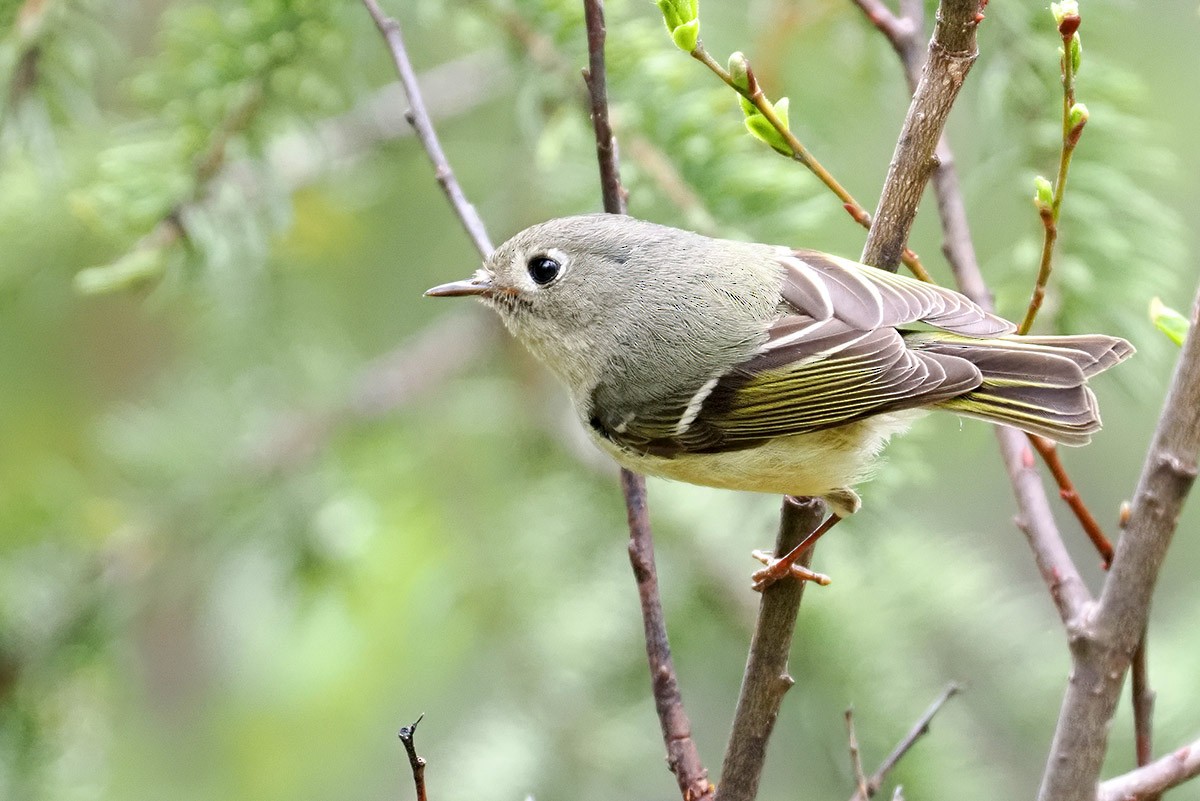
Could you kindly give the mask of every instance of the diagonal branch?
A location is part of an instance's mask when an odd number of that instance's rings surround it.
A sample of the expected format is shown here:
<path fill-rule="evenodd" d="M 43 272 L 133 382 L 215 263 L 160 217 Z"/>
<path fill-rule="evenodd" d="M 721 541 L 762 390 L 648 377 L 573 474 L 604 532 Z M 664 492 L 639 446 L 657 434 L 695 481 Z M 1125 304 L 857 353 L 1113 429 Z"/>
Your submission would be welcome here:
<path fill-rule="evenodd" d="M 1091 600 L 1090 594 L 1066 548 L 1054 519 L 1049 499 L 1035 467 L 1027 439 L 1017 430 L 996 426 L 995 433 L 1018 507 L 1016 522 L 1028 539 L 1038 567 L 1064 623 L 1076 617 Z M 946 137 L 941 135 L 935 150 L 937 164 L 931 180 L 936 197 L 944 237 L 943 250 L 960 291 L 989 311 L 995 308 L 977 259 L 952 151 Z M 901 60 L 910 87 L 917 88 L 921 63 L 913 57 L 915 36 L 898 40 L 893 25 L 891 34 L 884 30 Z M 882 30 L 889 24 L 888 17 L 868 12 L 869 19 Z M 863 8 L 873 8 L 874 4 L 855 1 Z"/>
<path fill-rule="evenodd" d="M 1149 764 L 1101 783 L 1095 796 L 1096 801 L 1148 801 L 1194 777 L 1200 776 L 1200 740 L 1196 740 Z"/>
<path fill-rule="evenodd" d="M 1043 801 L 1091 801 L 1106 751 L 1109 725 L 1116 708 L 1124 676 L 1146 626 L 1152 594 L 1184 501 L 1197 475 L 1197 461 L 1200 456 L 1200 290 L 1192 306 L 1191 323 L 1135 492 L 1129 522 L 1117 546 L 1117 553 L 1094 612 L 1076 621 L 1072 646 L 1073 669 L 1061 712 L 1039 798 Z"/>
<path fill-rule="evenodd" d="M 960 692 L 960 686 L 951 682 L 930 705 L 909 731 L 883 761 L 867 782 L 851 797 L 851 801 L 867 801 L 879 791 L 887 775 L 911 749 L 921 737 L 928 733 L 931 722 L 948 700 Z"/>
<path fill-rule="evenodd" d="M 436 178 L 466 232 L 482 257 L 486 258 L 494 249 L 483 222 L 475 208 L 466 198 L 447 160 L 422 97 L 413 67 L 407 53 L 399 24 L 393 19 L 385 15 L 376 0 L 361 0 L 386 41 L 410 104 L 410 110 L 406 116 L 413 127 L 422 145 L 434 166 Z"/>
<path fill-rule="evenodd" d="M 939 6 L 936 24 L 920 79 L 917 85 L 897 143 L 861 259 L 863 263 L 894 271 L 899 265 L 926 184 L 936 164 L 934 153 L 951 108 L 977 54 L 976 34 L 986 0 L 943 0 Z"/>

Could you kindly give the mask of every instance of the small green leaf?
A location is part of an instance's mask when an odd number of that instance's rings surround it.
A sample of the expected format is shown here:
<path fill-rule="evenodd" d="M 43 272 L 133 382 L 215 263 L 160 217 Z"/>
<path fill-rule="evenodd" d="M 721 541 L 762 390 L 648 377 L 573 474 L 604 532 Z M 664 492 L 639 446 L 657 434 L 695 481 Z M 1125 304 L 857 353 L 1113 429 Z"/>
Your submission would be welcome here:
<path fill-rule="evenodd" d="M 784 129 L 790 131 L 789 108 L 790 102 L 787 97 L 782 97 L 773 105 L 775 112 L 782 123 Z"/>
<path fill-rule="evenodd" d="M 698 0 L 656 0 L 657 5 L 662 13 L 667 28 L 676 46 L 687 52 L 693 51 L 697 47 L 699 36 Z"/>
<path fill-rule="evenodd" d="M 696 49 L 699 39 L 699 20 L 693 20 L 675 28 L 672 32 L 672 38 L 677 47 L 682 50 L 689 53 Z"/>
<path fill-rule="evenodd" d="M 1073 34 L 1070 45 L 1072 67 L 1072 71 L 1077 74 L 1080 70 L 1082 55 L 1082 49 L 1081 38 L 1077 32 Z"/>
<path fill-rule="evenodd" d="M 152 248 L 137 248 L 109 264 L 85 269 L 75 275 L 74 284 L 77 291 L 86 295 L 99 295 L 132 288 L 160 278 L 166 269 L 166 255 L 161 247 Z"/>
<path fill-rule="evenodd" d="M 754 137 L 767 144 L 779 153 L 791 157 L 792 150 L 782 136 L 768 120 L 759 114 L 745 117 L 744 123 L 746 128 Z"/>
<path fill-rule="evenodd" d="M 1155 326 L 1176 344 L 1181 346 L 1189 331 L 1190 323 L 1183 315 L 1162 303 L 1161 298 L 1155 297 L 1150 302 L 1149 312 L 1151 320 Z"/>
<path fill-rule="evenodd" d="M 1068 119 L 1069 125 L 1072 130 L 1077 130 L 1087 123 L 1089 119 L 1089 113 L 1086 105 L 1077 102 L 1069 111 Z"/>

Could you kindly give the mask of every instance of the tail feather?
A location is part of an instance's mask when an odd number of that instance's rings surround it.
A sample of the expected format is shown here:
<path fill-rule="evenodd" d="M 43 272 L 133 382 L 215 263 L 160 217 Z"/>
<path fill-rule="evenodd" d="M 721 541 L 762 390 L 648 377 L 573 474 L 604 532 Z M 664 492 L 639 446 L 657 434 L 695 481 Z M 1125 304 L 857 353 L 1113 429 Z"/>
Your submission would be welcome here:
<path fill-rule="evenodd" d="M 982 372 L 983 380 L 979 387 L 967 393 L 936 403 L 938 407 L 963 415 L 1012 426 L 1069 445 L 1084 445 L 1102 426 L 1096 398 L 1086 384 L 1088 378 L 1127 358 L 1135 349 L 1125 340 L 1101 335 L 1021 337 L 978 339 L 930 332 L 908 335 L 909 345 L 920 350 L 961 358 L 973 363 Z"/>

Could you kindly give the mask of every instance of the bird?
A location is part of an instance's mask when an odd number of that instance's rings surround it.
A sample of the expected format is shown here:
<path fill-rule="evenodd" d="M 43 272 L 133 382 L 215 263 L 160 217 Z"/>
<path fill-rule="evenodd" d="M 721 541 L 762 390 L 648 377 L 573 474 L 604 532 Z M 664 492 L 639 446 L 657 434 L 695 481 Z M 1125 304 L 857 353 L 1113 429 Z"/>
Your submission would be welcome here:
<path fill-rule="evenodd" d="M 710 487 L 822 498 L 831 517 L 801 545 L 805 547 L 862 505 L 855 486 L 868 478 L 885 443 L 931 409 L 1011 426 L 1068 446 L 1084 445 L 1101 427 L 1099 407 L 1087 380 L 1131 355 L 1135 349 L 1124 339 L 1107 335 L 1020 336 L 1015 326 L 956 291 L 819 251 L 715 238 L 622 215 L 587 214 L 553 219 L 524 229 L 498 247 L 471 278 L 433 287 L 424 294 L 435 297 L 474 296 L 495 310 L 508 328 L 567 388 L 576 416 L 592 441 L 622 466 L 636 472 Z M 773 580 L 786 573 L 790 563 L 764 577 Z M 796 568 L 799 578 L 825 577 Z"/>

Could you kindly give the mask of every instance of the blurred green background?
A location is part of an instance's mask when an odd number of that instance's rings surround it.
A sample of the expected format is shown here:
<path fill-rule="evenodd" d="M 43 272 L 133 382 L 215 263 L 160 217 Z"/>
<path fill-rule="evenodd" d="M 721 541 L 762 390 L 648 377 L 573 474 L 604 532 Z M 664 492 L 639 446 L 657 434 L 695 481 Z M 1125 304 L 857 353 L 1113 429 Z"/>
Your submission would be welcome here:
<path fill-rule="evenodd" d="M 478 263 L 401 117 L 405 105 L 381 39 L 356 1 L 2 0 L 0 21 L 0 799 L 399 799 L 413 792 L 395 730 L 426 713 L 418 738 L 433 799 L 671 798 L 646 672 L 616 473 L 575 433 L 562 393 L 474 303 L 423 300 L 426 286 L 466 276 Z M 1031 797 L 1040 776 L 1068 667 L 1062 629 L 1013 520 L 1014 507 L 988 426 L 935 414 L 893 445 L 861 513 L 821 547 L 816 564 L 836 582 L 807 593 L 791 663 L 798 683 L 785 702 L 763 784 L 762 798 L 844 798 L 852 789 L 841 711 L 853 704 L 869 771 L 948 680 L 966 685 L 895 775 L 910 799 Z M 1109 530 L 1138 473 L 1177 349 L 1147 321 L 1152 296 L 1186 310 L 1197 280 L 1199 19 L 1195 1 L 1085 2 L 1079 97 L 1091 110 L 1066 201 L 1061 253 L 1041 331 L 1118 333 L 1137 344 L 1139 357 L 1095 382 L 1108 428 L 1088 449 L 1064 454 L 1083 495 Z M 600 208 L 590 126 L 579 101 L 584 50 L 580 3 L 561 0 L 408 1 L 386 5 L 401 22 L 451 161 L 497 242 L 532 221 Z M 802 169 L 744 135 L 734 98 L 709 74 L 672 46 L 652 2 L 609 0 L 611 92 L 632 214 L 701 230 L 858 255 L 864 235 Z M 892 52 L 845 0 L 703 2 L 701 36 L 717 57 L 744 49 L 772 96 L 790 95 L 793 129 L 868 208 L 873 208 L 907 101 Z M 1054 171 L 1059 137 L 1058 41 L 1049 12 L 1035 3 L 992 3 L 980 35 L 982 53 L 950 122 L 982 263 L 1003 314 L 1021 315 L 1041 242 L 1031 179 Z M 779 500 L 650 481 L 666 614 L 695 737 L 716 777 L 758 597 L 748 590 L 749 550 L 771 543 Z M 1150 648 L 1160 754 L 1200 732 L 1196 503 L 1185 515 L 1155 602 Z M 939 279 L 948 281 L 930 197 L 911 243 Z M 1114 726 L 1108 771 L 1128 769 L 1133 753 L 1127 704 Z M 1094 589 L 1101 574 L 1074 522 L 1058 508 L 1061 525 Z M 1199 784 L 1170 797 L 1200 799 Z"/>

